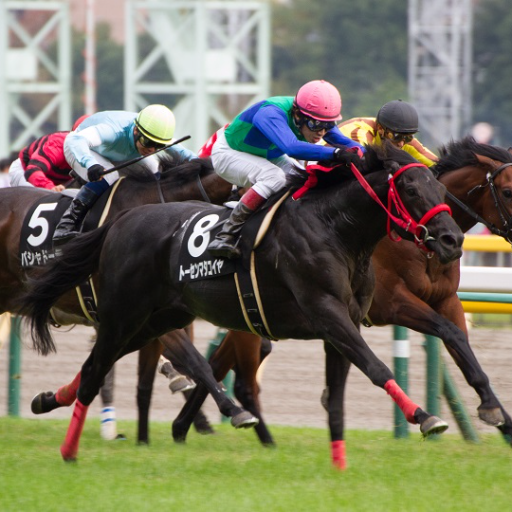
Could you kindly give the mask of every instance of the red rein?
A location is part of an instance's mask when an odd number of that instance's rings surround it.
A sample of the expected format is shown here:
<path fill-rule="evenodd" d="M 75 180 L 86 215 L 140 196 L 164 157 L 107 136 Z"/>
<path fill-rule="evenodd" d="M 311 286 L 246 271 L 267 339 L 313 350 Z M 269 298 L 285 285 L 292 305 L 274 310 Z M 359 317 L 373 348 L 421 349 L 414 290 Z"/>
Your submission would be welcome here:
<path fill-rule="evenodd" d="M 388 237 L 394 241 L 400 241 L 400 237 L 393 237 L 391 234 L 391 220 L 407 232 L 413 232 L 415 236 L 415 244 L 424 251 L 430 252 L 425 245 L 426 240 L 420 238 L 423 232 L 428 233 L 425 226 L 435 215 L 445 211 L 451 215 L 451 208 L 446 204 L 441 204 L 437 205 L 430 210 L 417 222 L 410 215 L 404 205 L 396 189 L 395 180 L 406 170 L 412 167 L 427 167 L 426 165 L 418 163 L 411 163 L 401 168 L 389 177 L 388 205 L 387 208 L 383 204 L 355 165 L 351 163 L 351 170 L 366 191 L 386 212 L 388 216 L 387 227 Z M 392 204 L 396 209 L 399 217 L 395 216 L 391 211 Z"/>

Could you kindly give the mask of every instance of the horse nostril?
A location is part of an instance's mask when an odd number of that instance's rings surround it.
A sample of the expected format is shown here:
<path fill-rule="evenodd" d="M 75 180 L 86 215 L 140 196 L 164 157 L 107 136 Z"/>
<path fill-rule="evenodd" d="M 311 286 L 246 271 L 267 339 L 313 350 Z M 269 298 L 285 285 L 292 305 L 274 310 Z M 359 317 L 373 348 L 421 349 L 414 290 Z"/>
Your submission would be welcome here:
<path fill-rule="evenodd" d="M 440 237 L 440 242 L 445 246 L 454 248 L 461 247 L 464 239 L 463 235 L 447 234 L 445 234 Z"/>

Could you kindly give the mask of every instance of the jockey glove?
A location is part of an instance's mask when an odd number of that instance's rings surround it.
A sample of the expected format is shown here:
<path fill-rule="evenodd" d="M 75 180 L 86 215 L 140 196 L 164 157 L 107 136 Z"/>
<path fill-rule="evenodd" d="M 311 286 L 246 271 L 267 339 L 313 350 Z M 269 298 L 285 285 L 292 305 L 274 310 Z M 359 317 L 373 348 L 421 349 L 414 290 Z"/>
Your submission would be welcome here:
<path fill-rule="evenodd" d="M 333 161 L 349 165 L 353 162 L 356 166 L 360 162 L 360 158 L 356 152 L 342 148 L 337 148 L 334 152 L 333 157 Z"/>
<path fill-rule="evenodd" d="M 105 169 L 104 168 L 104 167 L 98 164 L 95 164 L 88 168 L 87 173 L 88 180 L 92 182 L 97 181 L 102 177 L 102 174 Z"/>

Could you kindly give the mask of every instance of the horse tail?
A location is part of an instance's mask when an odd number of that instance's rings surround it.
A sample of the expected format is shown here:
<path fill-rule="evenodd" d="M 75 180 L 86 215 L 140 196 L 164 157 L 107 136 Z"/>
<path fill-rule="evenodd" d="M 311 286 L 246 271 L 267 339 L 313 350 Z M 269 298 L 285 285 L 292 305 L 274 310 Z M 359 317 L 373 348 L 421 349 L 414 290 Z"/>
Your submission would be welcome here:
<path fill-rule="evenodd" d="M 107 234 L 114 222 L 108 222 L 103 226 L 88 233 L 82 234 L 69 242 L 62 248 L 62 254 L 46 266 L 40 274 L 28 281 L 28 287 L 19 300 L 19 311 L 29 321 L 33 344 L 33 348 L 43 355 L 57 351 L 49 328 L 50 310 L 61 296 L 87 280 L 98 268 L 101 251 Z"/>

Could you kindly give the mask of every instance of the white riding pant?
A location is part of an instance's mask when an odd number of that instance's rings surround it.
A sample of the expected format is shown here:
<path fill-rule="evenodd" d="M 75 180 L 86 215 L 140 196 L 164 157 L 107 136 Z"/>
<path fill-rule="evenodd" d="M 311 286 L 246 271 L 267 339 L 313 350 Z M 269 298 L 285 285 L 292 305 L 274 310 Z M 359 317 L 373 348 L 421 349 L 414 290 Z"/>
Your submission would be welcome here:
<path fill-rule="evenodd" d="M 87 169 L 79 163 L 74 155 L 64 143 L 64 154 L 67 162 L 72 169 L 82 178 L 87 182 L 89 181 L 87 174 Z M 106 169 L 110 169 L 113 165 L 110 161 L 101 155 L 93 151 L 90 152 L 93 154 L 95 160 Z M 119 173 L 116 171 L 109 174 L 105 175 L 103 179 L 105 179 L 110 186 L 114 183 L 119 179 Z"/>
<path fill-rule="evenodd" d="M 224 133 L 224 129 L 220 129 L 217 133 L 218 137 L 212 149 L 211 160 L 216 173 L 227 181 L 243 188 L 251 187 L 262 197 L 266 199 L 286 185 L 286 174 L 293 172 L 296 161 L 286 155 L 272 160 L 232 149 L 227 142 Z"/>
<path fill-rule="evenodd" d="M 9 169 L 9 179 L 11 187 L 26 186 L 31 187 L 35 187 L 26 180 L 23 167 L 20 158 L 14 160 L 11 165 Z"/>

